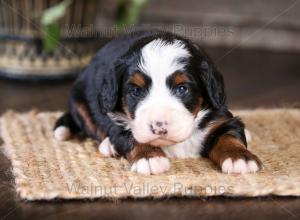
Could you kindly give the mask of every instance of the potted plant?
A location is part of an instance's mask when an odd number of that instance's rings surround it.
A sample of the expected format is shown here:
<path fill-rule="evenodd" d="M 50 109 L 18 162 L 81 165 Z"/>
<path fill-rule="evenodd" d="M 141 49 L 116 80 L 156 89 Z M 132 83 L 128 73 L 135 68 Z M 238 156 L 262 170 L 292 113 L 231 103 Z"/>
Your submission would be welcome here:
<path fill-rule="evenodd" d="M 52 0 L 20 0 L 16 1 L 0 1 L 0 74 L 13 78 L 25 79 L 32 78 L 53 78 L 69 76 L 77 72 L 86 65 L 97 50 L 97 39 L 92 36 L 84 36 L 81 31 L 73 33 L 67 30 L 70 26 L 75 25 L 80 28 L 94 23 L 96 14 L 97 4 L 97 0 L 66 0 L 62 1 Z"/>
<path fill-rule="evenodd" d="M 79 72 L 87 64 L 103 42 L 103 40 L 97 38 L 97 34 L 87 34 L 85 29 L 88 25 L 94 27 L 98 1 L 96 0 L 24 0 L 16 1 L 0 1 L 0 75 L 20 79 L 53 79 L 71 76 Z M 140 11 L 146 0 L 120 0 L 117 6 L 117 11 L 116 28 L 120 30 L 127 25 L 136 22 Z"/>

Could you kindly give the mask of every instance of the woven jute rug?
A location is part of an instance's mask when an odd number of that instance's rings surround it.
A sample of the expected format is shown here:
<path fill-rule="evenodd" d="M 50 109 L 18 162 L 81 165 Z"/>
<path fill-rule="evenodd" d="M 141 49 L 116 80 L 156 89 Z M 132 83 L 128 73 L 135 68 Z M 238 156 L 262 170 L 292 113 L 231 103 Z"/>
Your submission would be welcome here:
<path fill-rule="evenodd" d="M 25 113 L 7 112 L 1 118 L 1 134 L 4 141 L 2 148 L 4 152 L 11 161 L 16 190 L 22 199 L 31 200 L 50 200 L 56 198 L 68 199 L 97 198 L 107 198 L 114 199 L 132 197 L 137 198 L 146 197 L 157 198 L 175 196 L 190 196 L 194 197 L 223 195 L 228 196 L 244 196 L 249 197 L 269 195 L 300 196 L 300 110 L 292 109 L 275 109 L 269 110 L 238 111 L 234 112 L 243 119 L 252 135 L 252 141 L 249 148 L 261 158 L 264 167 L 261 172 L 254 174 L 223 174 L 208 159 L 171 159 L 171 170 L 164 174 L 160 175 L 145 176 L 130 172 L 128 162 L 123 159 L 104 158 L 98 151 L 96 142 L 90 139 L 86 140 L 75 139 L 67 142 L 56 141 L 53 137 L 52 129 L 56 118 L 62 113 L 56 112 L 41 112 L 33 111 Z"/>

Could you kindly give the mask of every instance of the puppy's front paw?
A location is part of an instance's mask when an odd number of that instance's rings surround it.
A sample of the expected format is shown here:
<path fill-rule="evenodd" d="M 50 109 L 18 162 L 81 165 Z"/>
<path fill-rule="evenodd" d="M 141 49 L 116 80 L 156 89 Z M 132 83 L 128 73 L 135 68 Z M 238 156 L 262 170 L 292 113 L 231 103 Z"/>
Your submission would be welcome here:
<path fill-rule="evenodd" d="M 70 129 L 68 127 L 64 126 L 60 126 L 56 128 L 55 128 L 54 132 L 54 136 L 56 140 L 61 141 L 65 141 L 69 139 L 70 139 L 71 135 L 72 135 Z"/>
<path fill-rule="evenodd" d="M 249 151 L 245 149 L 242 150 L 226 152 L 226 159 L 222 161 L 221 168 L 223 173 L 253 173 L 258 171 L 261 169 L 262 165 L 260 161 L 257 156 L 253 154 Z"/>
<path fill-rule="evenodd" d="M 106 137 L 100 144 L 98 148 L 100 153 L 105 156 L 108 157 L 113 157 L 117 155 L 117 153 L 114 148 L 114 146 L 110 141 L 109 137 Z"/>
<path fill-rule="evenodd" d="M 153 174 L 158 174 L 163 173 L 169 170 L 170 168 L 170 164 L 169 160 L 166 157 L 160 156 L 156 157 L 147 158 L 142 158 L 134 162 L 131 167 L 131 171 L 136 172 L 142 174 L 148 175 Z"/>

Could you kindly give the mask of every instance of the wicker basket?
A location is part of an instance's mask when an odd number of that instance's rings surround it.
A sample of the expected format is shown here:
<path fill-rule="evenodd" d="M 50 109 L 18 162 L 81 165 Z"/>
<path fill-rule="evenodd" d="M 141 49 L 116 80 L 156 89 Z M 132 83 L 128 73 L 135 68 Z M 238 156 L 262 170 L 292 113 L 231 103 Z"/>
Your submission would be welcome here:
<path fill-rule="evenodd" d="M 64 17 L 59 24 L 61 28 L 61 40 L 59 45 L 55 52 L 48 52 L 43 49 L 42 40 L 43 35 L 39 20 L 32 15 L 41 11 L 60 2 L 59 0 L 11 0 L 9 1 L 0 1 L 0 74 L 14 78 L 54 78 L 72 75 L 78 73 L 83 67 L 87 65 L 91 58 L 95 53 L 98 47 L 99 42 L 95 36 L 90 36 L 85 33 L 86 27 L 93 25 L 96 16 L 97 4 L 97 0 L 73 0 Z"/>

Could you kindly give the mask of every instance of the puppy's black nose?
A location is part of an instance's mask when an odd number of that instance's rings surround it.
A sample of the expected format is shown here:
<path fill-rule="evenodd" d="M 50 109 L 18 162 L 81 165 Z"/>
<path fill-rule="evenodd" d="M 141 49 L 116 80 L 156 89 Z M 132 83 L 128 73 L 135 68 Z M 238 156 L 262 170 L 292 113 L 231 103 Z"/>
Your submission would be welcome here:
<path fill-rule="evenodd" d="M 167 126 L 167 122 L 155 121 L 150 124 L 150 129 L 153 134 L 160 135 L 166 135 L 168 132 L 166 126 Z"/>

